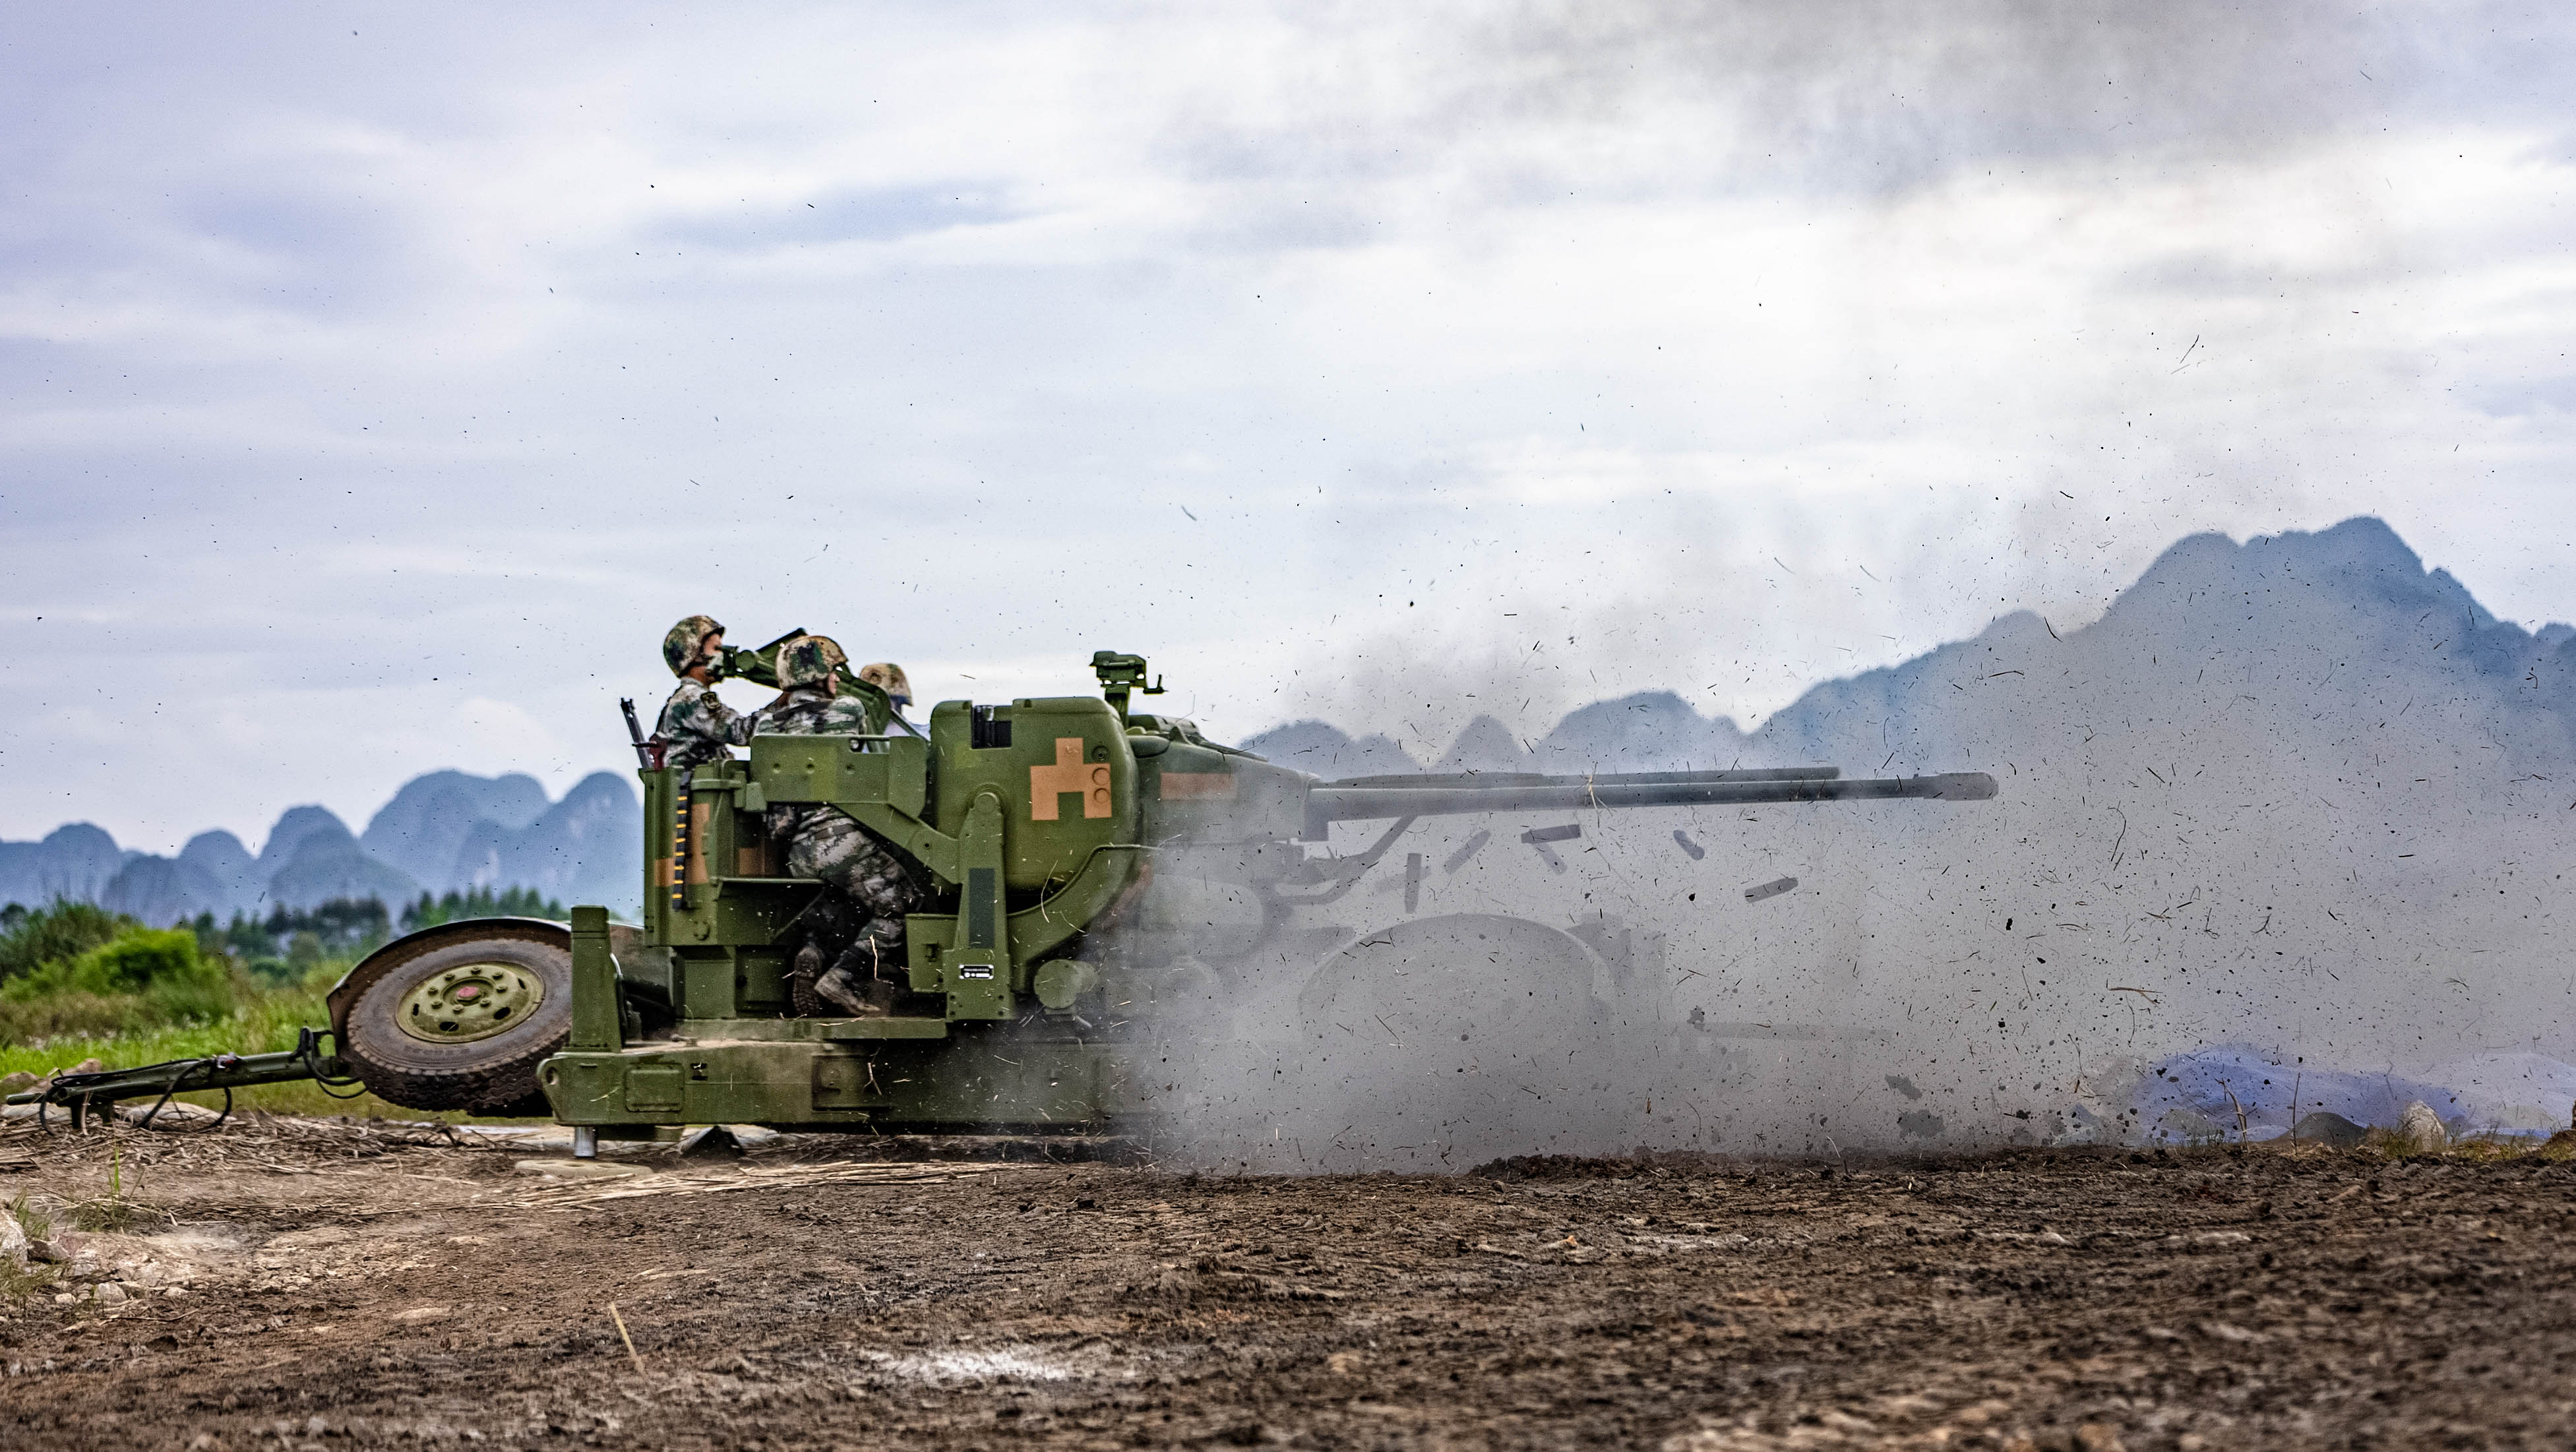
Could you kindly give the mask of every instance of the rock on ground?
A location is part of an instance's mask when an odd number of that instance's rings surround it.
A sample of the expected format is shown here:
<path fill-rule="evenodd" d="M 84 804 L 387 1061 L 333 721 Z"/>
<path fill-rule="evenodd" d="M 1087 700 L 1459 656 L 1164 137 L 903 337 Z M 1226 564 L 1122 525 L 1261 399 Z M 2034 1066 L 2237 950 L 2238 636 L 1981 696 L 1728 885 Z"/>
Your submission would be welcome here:
<path fill-rule="evenodd" d="M 2409 1104 L 2401 1114 L 2394 1133 L 2399 1147 L 2410 1153 L 2437 1153 L 2448 1146 L 2449 1135 L 2438 1116 L 2428 1105 L 2419 1100 Z"/>

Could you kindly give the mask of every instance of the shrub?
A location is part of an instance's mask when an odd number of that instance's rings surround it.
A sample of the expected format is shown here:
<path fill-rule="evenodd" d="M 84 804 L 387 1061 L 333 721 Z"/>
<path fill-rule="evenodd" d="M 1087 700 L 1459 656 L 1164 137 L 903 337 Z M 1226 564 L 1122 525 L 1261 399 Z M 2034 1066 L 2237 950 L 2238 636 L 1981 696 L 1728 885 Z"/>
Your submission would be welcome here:
<path fill-rule="evenodd" d="M 20 1003 L 62 993 L 90 994 L 102 998 L 140 998 L 163 1019 L 215 1018 L 231 1011 L 234 1005 L 234 981 L 225 961 L 200 954 L 197 935 L 187 929 L 155 930 L 132 925 L 113 939 L 69 959 L 47 963 L 8 982 L 0 996 Z"/>
<path fill-rule="evenodd" d="M 19 978 L 52 964 L 62 963 L 113 942 L 121 933 L 141 926 L 133 919 L 107 911 L 91 903 L 58 900 L 48 906 L 31 911 L 12 903 L 0 919 L 0 983 Z"/>

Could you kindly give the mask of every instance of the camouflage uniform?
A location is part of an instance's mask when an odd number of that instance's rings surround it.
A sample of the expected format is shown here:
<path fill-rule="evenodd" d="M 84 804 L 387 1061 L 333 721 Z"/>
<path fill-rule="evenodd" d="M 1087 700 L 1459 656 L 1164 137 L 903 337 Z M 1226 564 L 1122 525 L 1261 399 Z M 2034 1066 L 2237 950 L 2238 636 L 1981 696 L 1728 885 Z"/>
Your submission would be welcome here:
<path fill-rule="evenodd" d="M 778 701 L 760 710 L 760 730 L 769 734 L 871 734 L 866 703 L 857 695 L 831 695 L 821 685 L 802 685 L 788 689 Z"/>
<path fill-rule="evenodd" d="M 759 713 L 739 713 L 722 701 L 708 684 L 684 678 L 664 705 L 654 731 L 667 745 L 664 758 L 666 767 L 685 768 L 730 758 L 728 747 L 749 745 Z"/>
<path fill-rule="evenodd" d="M 890 846 L 838 808 L 825 805 L 780 803 L 769 806 L 765 824 L 771 840 L 787 843 L 787 870 L 791 876 L 818 878 L 847 893 L 874 918 L 861 936 L 874 936 L 881 946 L 894 947 L 902 942 L 902 915 L 918 905 L 923 894 Z M 820 688 L 802 687 L 789 691 L 784 702 L 760 713 L 760 730 L 769 735 L 863 733 L 864 708 L 854 698 L 827 696 Z"/>
<path fill-rule="evenodd" d="M 786 869 L 791 876 L 816 878 L 851 899 L 867 919 L 814 986 L 824 996 L 847 1007 L 856 982 L 878 981 L 890 985 L 876 996 L 891 1000 L 891 984 L 901 979 L 905 961 L 903 916 L 921 903 L 925 892 L 893 847 L 838 808 L 826 805 L 780 803 L 769 806 L 764 823 L 771 840 L 787 844 Z M 838 648 L 823 652 L 798 647 L 830 642 L 811 636 L 781 648 L 778 677 L 786 688 L 778 702 L 759 713 L 759 731 L 768 734 L 868 734 L 867 706 L 859 697 L 834 695 L 826 687 Z M 810 973 L 828 953 L 817 951 L 809 963 L 801 952 L 799 973 Z M 833 915 L 827 911 L 817 921 L 827 924 Z"/>
<path fill-rule="evenodd" d="M 679 620 L 666 635 L 662 648 L 668 668 L 682 680 L 662 709 L 654 735 L 666 744 L 664 765 L 684 769 L 729 758 L 729 746 L 747 746 L 756 725 L 753 717 L 737 713 L 718 698 L 709 686 L 686 673 L 702 659 L 702 647 L 709 636 L 720 636 L 725 628 L 709 616 L 695 615 Z"/>

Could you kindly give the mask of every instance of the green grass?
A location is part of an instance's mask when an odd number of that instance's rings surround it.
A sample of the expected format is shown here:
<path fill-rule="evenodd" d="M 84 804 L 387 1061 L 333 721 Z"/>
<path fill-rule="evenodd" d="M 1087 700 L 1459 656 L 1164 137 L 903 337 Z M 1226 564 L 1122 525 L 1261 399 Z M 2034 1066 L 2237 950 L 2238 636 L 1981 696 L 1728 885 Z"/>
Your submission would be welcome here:
<path fill-rule="evenodd" d="M 31 1044 L 0 1044 L 0 1075 L 22 1070 L 42 1076 L 96 1056 L 107 1068 L 124 1068 L 229 1052 L 248 1054 L 293 1050 L 300 1027 L 327 1027 L 329 1016 L 319 991 L 285 990 L 260 995 L 227 1017 L 205 1022 L 100 1035 L 64 1035 Z M 362 1092 L 349 1099 L 350 1089 L 327 1091 L 311 1081 L 245 1087 L 233 1091 L 235 1107 L 298 1115 L 339 1115 L 464 1122 L 469 1116 L 404 1109 Z M 185 1093 L 176 1098 L 212 1109 L 222 1108 L 223 1094 L 215 1091 Z"/>

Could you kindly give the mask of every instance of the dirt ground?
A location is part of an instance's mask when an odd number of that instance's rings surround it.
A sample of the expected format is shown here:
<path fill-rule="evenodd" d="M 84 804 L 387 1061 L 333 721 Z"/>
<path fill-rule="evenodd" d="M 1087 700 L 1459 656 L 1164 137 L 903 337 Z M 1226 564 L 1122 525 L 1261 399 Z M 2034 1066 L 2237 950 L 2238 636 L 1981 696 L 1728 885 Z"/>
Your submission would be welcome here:
<path fill-rule="evenodd" d="M 0 1193 L 63 1225 L 125 1221 L 131 1229 L 48 1242 L 70 1260 L 12 1280 L 0 1300 L 0 1444 L 10 1448 L 675 1447 L 1136 1446 L 1838 1448 L 2561 1448 L 2576 1444 L 2576 1168 L 2537 1160 L 2383 1162 L 2333 1150 L 2061 1151 L 1860 1166 L 1678 1160 L 1520 1165 L 1450 1178 L 1219 1179 L 1127 1166 L 926 1159 L 902 1142 L 787 1138 L 730 1158 L 640 1146 L 596 1178 L 571 1178 L 560 1142 L 485 1140 L 397 1126 L 254 1119 L 197 1138 L 123 1128 L 40 1139 L 21 1123 L 0 1136 Z"/>

